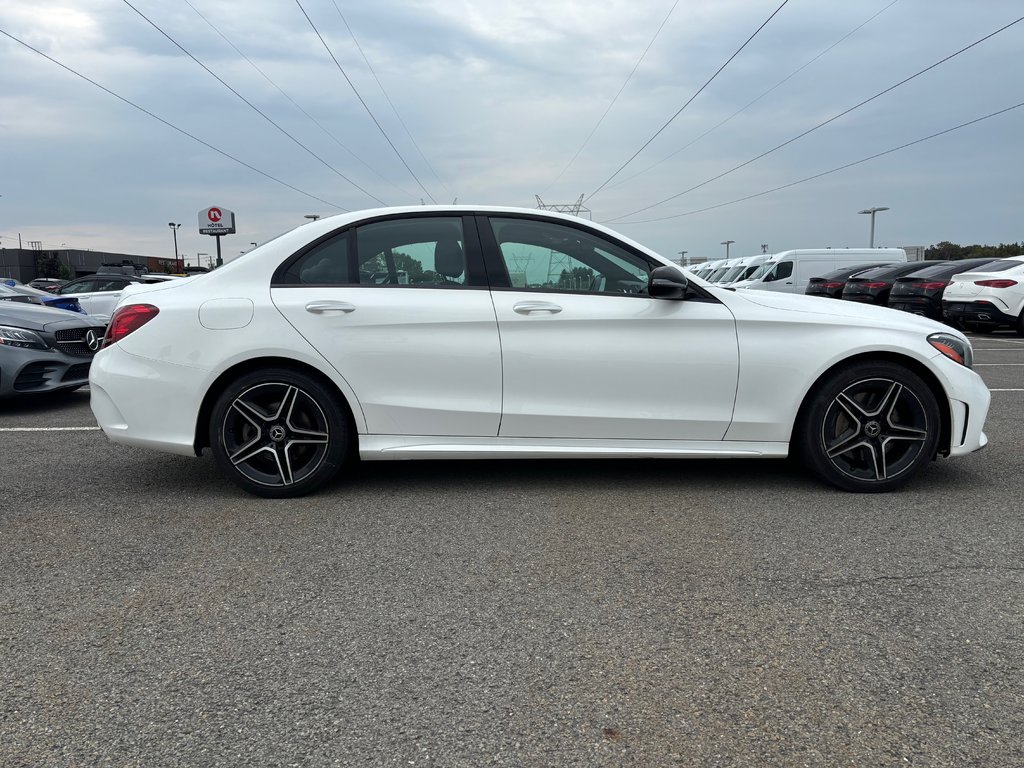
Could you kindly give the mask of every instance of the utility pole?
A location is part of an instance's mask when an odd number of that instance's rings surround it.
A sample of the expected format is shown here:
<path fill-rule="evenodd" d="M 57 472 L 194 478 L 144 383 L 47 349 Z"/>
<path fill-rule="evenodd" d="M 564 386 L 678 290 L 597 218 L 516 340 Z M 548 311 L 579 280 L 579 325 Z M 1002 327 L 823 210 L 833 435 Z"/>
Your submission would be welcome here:
<path fill-rule="evenodd" d="M 679 259 L 680 266 L 684 266 L 685 260 L 684 258 L 688 251 L 684 250 L 678 252 L 678 253 L 680 257 L 680 261 Z"/>

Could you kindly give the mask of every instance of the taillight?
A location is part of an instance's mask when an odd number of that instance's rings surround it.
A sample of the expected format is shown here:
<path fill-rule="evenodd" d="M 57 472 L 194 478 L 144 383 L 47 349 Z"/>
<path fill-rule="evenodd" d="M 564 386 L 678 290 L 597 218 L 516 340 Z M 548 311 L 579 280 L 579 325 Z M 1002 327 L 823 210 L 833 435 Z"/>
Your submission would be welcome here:
<path fill-rule="evenodd" d="M 856 283 L 857 286 L 869 289 L 878 289 L 886 287 L 888 285 L 886 282 L 874 281 L 864 282 Z"/>
<path fill-rule="evenodd" d="M 929 282 L 916 283 L 916 287 L 925 290 L 937 290 L 942 289 L 948 285 L 948 282 L 944 281 L 931 281 Z"/>
<path fill-rule="evenodd" d="M 838 281 L 833 281 L 831 282 L 826 282 L 823 287 L 827 289 L 835 289 L 844 287 L 844 282 Z"/>
<path fill-rule="evenodd" d="M 102 346 L 104 348 L 114 344 L 144 325 L 156 316 L 160 312 L 157 307 L 147 304 L 136 304 L 118 308 L 114 313 L 108 326 Z"/>
<path fill-rule="evenodd" d="M 1017 285 L 1016 280 L 1006 279 L 992 279 L 986 280 L 975 281 L 975 284 L 983 287 L 1000 288 L 1008 288 Z"/>

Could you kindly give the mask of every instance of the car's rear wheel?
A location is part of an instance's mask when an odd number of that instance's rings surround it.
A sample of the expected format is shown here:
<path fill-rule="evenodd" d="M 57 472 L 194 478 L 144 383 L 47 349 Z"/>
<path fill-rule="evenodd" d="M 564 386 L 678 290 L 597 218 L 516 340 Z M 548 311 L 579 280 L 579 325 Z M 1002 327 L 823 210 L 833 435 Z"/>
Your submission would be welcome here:
<path fill-rule="evenodd" d="M 327 386 L 311 376 L 287 369 L 270 369 L 251 372 L 232 382 L 221 394 L 212 411 L 209 433 L 214 457 L 221 471 L 233 482 L 248 492 L 264 497 L 279 498 L 302 496 L 311 492 L 332 479 L 345 461 L 349 442 L 349 428 L 339 399 Z"/>
<path fill-rule="evenodd" d="M 941 428 L 939 409 L 934 394 L 921 378 L 901 365 L 880 361 L 860 363 L 835 372 L 821 382 L 811 395 L 802 417 L 796 437 L 804 462 L 823 480 L 844 490 L 859 492 L 883 492 L 899 488 L 913 478 L 935 455 Z"/>
<path fill-rule="evenodd" d="M 1023 308 L 1020 315 L 1019 315 L 1015 324 L 1015 330 L 1018 335 L 1024 336 L 1024 310 Z"/>

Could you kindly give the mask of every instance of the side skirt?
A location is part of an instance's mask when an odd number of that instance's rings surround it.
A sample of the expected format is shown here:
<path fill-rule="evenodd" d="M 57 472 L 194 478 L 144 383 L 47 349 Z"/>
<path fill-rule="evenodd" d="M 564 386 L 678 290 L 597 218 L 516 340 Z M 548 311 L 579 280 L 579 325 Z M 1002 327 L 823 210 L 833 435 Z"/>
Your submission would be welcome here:
<path fill-rule="evenodd" d="M 388 435 L 359 435 L 359 456 L 364 460 L 444 459 L 555 458 L 785 458 L 790 450 L 787 442 L 698 441 L 674 440 L 593 440 L 579 439 L 563 440 L 544 438 L 491 438 Z"/>

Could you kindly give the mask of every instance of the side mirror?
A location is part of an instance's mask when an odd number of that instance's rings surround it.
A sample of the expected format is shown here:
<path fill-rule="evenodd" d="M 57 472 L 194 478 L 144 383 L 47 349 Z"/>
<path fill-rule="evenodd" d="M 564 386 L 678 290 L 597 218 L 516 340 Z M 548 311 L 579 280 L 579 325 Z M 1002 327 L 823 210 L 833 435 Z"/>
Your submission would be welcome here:
<path fill-rule="evenodd" d="M 689 284 L 687 278 L 678 270 L 673 267 L 662 266 L 656 268 L 651 272 L 648 285 L 648 295 L 654 298 L 676 300 L 684 299 Z"/>

